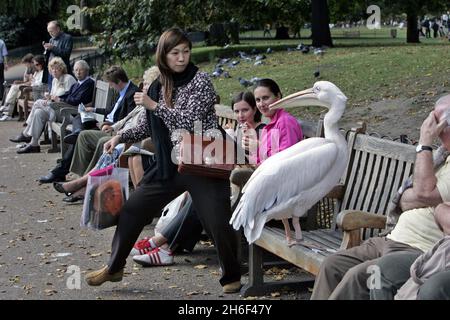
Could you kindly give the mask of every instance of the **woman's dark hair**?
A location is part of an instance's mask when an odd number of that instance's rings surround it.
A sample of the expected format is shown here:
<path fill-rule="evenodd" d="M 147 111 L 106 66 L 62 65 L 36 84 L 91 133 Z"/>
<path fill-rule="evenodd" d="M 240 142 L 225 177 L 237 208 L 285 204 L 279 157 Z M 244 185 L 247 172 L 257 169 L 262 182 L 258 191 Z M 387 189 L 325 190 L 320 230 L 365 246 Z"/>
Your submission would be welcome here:
<path fill-rule="evenodd" d="M 29 53 L 25 55 L 21 60 L 22 63 L 32 63 L 33 57 L 34 57 L 33 54 Z"/>
<path fill-rule="evenodd" d="M 282 94 L 280 89 L 277 83 L 273 80 L 268 78 L 264 78 L 257 81 L 255 85 L 255 89 L 259 87 L 264 87 L 269 88 L 269 90 L 276 96 L 280 96 L 278 97 L 282 98 Z"/>
<path fill-rule="evenodd" d="M 234 106 L 234 105 L 240 101 L 244 101 L 251 106 L 252 109 L 256 111 L 254 115 L 254 120 L 256 123 L 261 122 L 262 114 L 256 106 L 256 102 L 253 93 L 247 91 L 245 92 L 241 92 L 235 95 L 232 100 L 231 105 L 232 110 Z"/>
<path fill-rule="evenodd" d="M 172 28 L 165 31 L 161 36 L 159 40 L 156 52 L 156 64 L 160 71 L 160 81 L 164 91 L 164 99 L 168 107 L 172 107 L 172 102 L 173 80 L 172 74 L 173 72 L 168 65 L 166 56 L 172 49 L 181 44 L 188 44 L 190 50 L 192 47 L 192 43 L 185 33 L 181 29 L 177 28 Z"/>
<path fill-rule="evenodd" d="M 45 64 L 45 59 L 43 55 L 37 55 L 33 57 L 33 60 L 44 68 Z"/>

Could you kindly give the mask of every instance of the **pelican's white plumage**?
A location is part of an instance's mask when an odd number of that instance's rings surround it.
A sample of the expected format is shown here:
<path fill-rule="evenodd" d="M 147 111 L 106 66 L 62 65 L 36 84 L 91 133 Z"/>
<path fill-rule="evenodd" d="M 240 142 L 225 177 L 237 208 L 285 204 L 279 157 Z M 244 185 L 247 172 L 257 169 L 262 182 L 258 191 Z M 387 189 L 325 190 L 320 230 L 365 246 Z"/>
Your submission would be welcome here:
<path fill-rule="evenodd" d="M 306 214 L 309 209 L 322 198 L 337 184 L 345 169 L 347 161 L 347 151 L 345 138 L 340 134 L 337 123 L 344 111 L 347 98 L 334 84 L 324 81 L 316 82 L 312 90 L 300 92 L 287 97 L 274 104 L 273 107 L 289 107 L 301 105 L 320 105 L 330 109 L 324 119 L 325 138 L 310 138 L 302 141 L 279 153 L 272 156 L 262 163 L 253 174 L 243 189 L 243 195 L 231 218 L 230 222 L 237 231 L 242 226 L 248 242 L 252 243 L 259 238 L 265 223 L 272 219 L 285 219 L 293 217 L 300 217 Z"/>

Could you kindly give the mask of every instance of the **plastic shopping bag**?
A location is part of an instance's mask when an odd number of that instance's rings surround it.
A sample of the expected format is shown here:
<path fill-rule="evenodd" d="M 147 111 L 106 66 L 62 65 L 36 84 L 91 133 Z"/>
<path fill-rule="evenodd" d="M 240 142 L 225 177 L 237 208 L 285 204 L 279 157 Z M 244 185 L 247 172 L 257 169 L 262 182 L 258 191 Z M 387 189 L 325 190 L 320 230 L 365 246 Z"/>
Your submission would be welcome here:
<path fill-rule="evenodd" d="M 90 228 L 95 230 L 99 230 L 113 226 L 117 224 L 119 217 L 120 210 L 127 199 L 129 194 L 128 181 L 129 174 L 128 169 L 110 166 L 96 171 L 89 174 L 82 214 L 81 222 L 81 226 Z"/>
<path fill-rule="evenodd" d="M 155 226 L 154 230 L 155 234 L 161 234 L 161 232 L 174 218 L 189 199 L 191 195 L 187 192 L 184 192 L 179 196 L 166 205 L 162 211 L 162 214 L 158 220 L 157 224 Z"/>

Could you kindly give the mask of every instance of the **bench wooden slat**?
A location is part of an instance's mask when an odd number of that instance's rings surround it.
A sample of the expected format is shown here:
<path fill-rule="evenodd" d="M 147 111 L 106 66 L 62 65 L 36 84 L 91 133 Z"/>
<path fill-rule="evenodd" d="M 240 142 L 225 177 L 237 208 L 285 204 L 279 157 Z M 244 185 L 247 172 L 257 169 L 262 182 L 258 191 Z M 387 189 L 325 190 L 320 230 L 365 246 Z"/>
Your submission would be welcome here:
<path fill-rule="evenodd" d="M 339 245 L 332 241 L 329 241 L 328 238 L 322 236 L 315 231 L 311 231 L 309 232 L 304 232 L 305 234 L 305 239 L 309 239 L 314 241 L 321 246 L 327 249 L 338 250 L 340 246 L 340 242 Z"/>
<path fill-rule="evenodd" d="M 328 241 L 332 242 L 338 247 L 340 247 L 342 240 L 342 232 L 341 232 L 337 230 L 317 229 L 319 230 L 315 230 L 315 233 L 327 239 L 328 239 Z"/>
<path fill-rule="evenodd" d="M 354 186 L 352 187 L 354 191 L 350 194 L 349 193 L 350 198 L 349 207 L 353 208 L 357 208 L 356 205 L 362 189 L 361 187 L 361 183 L 364 176 L 365 168 L 365 164 L 367 156 L 367 153 L 360 151 L 356 151 L 359 155 L 358 160 L 359 160 L 358 167 L 355 171 L 355 176 L 356 178 L 354 182 L 350 181 L 350 183 Z"/>
<path fill-rule="evenodd" d="M 362 209 L 366 201 L 370 201 L 370 195 L 368 192 L 370 184 L 370 182 L 372 178 L 372 174 L 369 174 L 372 172 L 373 168 L 373 163 L 374 155 L 372 154 L 367 154 L 367 157 L 366 164 L 361 187 L 360 195 L 358 198 L 357 205 L 356 203 L 356 208 L 360 208 Z"/>
<path fill-rule="evenodd" d="M 383 194 L 382 195 L 380 203 L 379 208 L 376 213 L 383 213 L 388 203 L 388 200 L 391 196 L 391 191 L 397 170 L 397 167 L 399 163 L 393 159 L 391 159 L 390 162 L 387 178 L 385 181 Z"/>
<path fill-rule="evenodd" d="M 374 197 L 375 189 L 377 185 L 379 180 L 379 176 L 378 175 L 374 175 L 371 180 L 368 190 L 368 196 L 366 200 L 362 209 L 363 211 L 372 212 L 374 211 L 370 210 L 372 206 Z M 374 155 L 375 161 L 374 167 L 373 168 L 373 172 L 379 172 L 381 163 L 381 157 L 377 155 Z"/>

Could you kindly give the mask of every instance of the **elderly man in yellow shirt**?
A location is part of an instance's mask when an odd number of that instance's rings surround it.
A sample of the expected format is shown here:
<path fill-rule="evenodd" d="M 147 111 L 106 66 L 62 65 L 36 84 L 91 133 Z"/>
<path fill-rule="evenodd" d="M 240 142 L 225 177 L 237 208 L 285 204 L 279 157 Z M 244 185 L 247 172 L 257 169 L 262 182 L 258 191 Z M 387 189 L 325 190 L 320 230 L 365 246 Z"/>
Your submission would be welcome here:
<path fill-rule="evenodd" d="M 419 142 L 414 170 L 412 187 L 404 191 L 400 199 L 400 207 L 403 212 L 393 230 L 385 237 L 377 237 L 371 238 L 359 246 L 346 250 L 341 251 L 326 258 L 321 265 L 319 274 L 316 279 L 311 299 L 355 300 L 360 299 L 393 299 L 397 291 L 408 279 L 410 275 L 410 267 L 417 257 L 429 249 L 445 235 L 436 223 L 433 213 L 436 206 L 445 201 L 450 201 L 450 155 L 435 173 L 431 145 L 435 139 L 439 137 L 444 151 L 450 151 L 450 95 L 446 95 L 437 101 L 434 109 L 424 121 L 421 127 Z M 374 287 L 369 280 L 374 266 L 379 270 L 379 278 Z"/>

